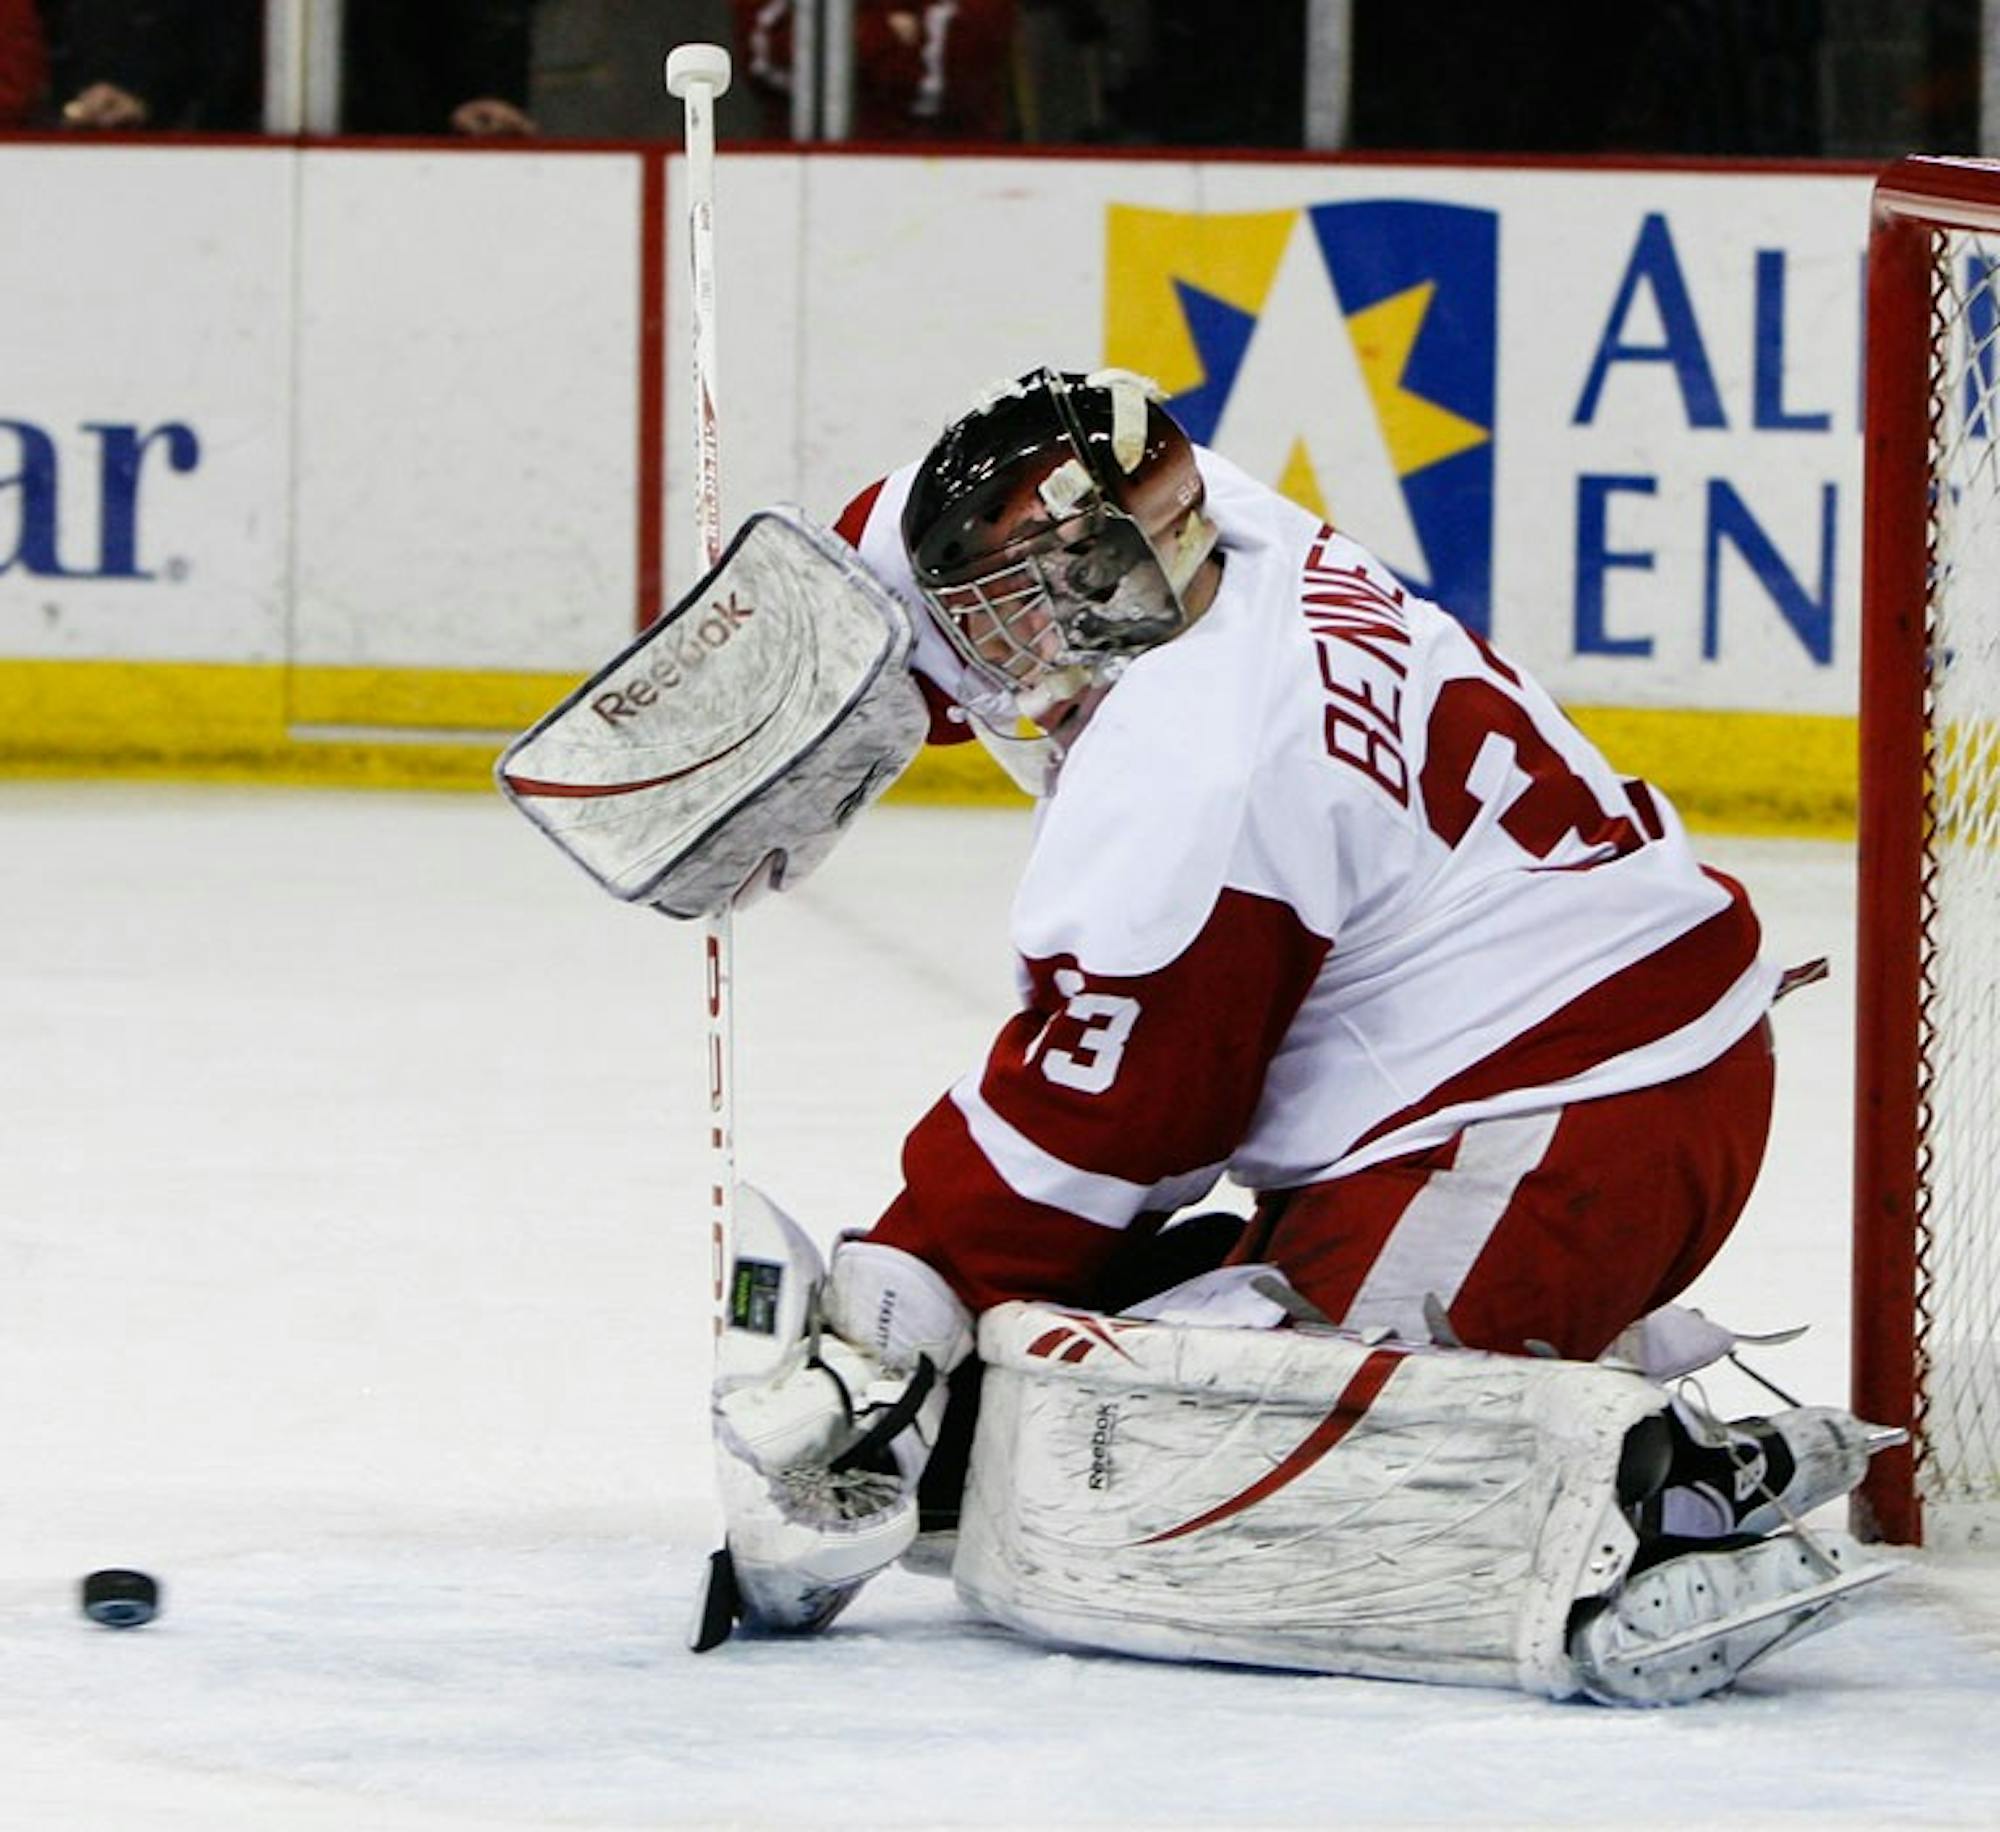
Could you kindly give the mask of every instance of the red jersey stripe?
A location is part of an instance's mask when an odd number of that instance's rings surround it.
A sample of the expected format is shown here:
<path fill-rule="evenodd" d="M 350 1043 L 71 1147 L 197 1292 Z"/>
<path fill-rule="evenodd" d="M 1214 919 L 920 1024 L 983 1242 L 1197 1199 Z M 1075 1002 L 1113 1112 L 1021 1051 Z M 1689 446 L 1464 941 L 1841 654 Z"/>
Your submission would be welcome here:
<path fill-rule="evenodd" d="M 1041 1149 L 1080 1170 L 1151 1186 L 1226 1161 L 1249 1127 L 1271 1060 L 1326 958 L 1329 945 L 1281 901 L 1225 888 L 1195 941 L 1161 970 L 1141 977 L 1081 973 L 1068 957 L 1030 961 L 1031 1002 L 1003 1028 L 989 1055 L 979 1088 L 988 1106 Z M 1051 1073 L 1072 1057 L 1110 1072 L 1107 1084 L 1092 1091 L 1067 1084 Z M 1128 1033 L 1110 1042 L 1102 1016 L 1107 1002 L 1130 1001 L 1137 1011 Z"/>
<path fill-rule="evenodd" d="M 935 1104 L 908 1136 L 903 1153 L 904 1187 L 868 1237 L 914 1254 L 937 1268 L 975 1313 L 1015 1298 L 1041 1298 L 1089 1306 L 1099 1280 L 1126 1238 L 1123 1232 L 1020 1197 L 1004 1182 L 973 1139 L 963 1113 L 948 1096 Z"/>
<path fill-rule="evenodd" d="M 851 546 L 858 548 L 872 511 L 884 487 L 885 479 L 877 479 L 851 499 L 835 522 L 833 531 Z"/>
<path fill-rule="evenodd" d="M 1740 886 L 1719 873 L 1709 874 L 1731 892 L 1732 903 L 1668 944 L 1602 981 L 1411 1104 L 1387 1116 L 1356 1141 L 1355 1150 L 1447 1108 L 1490 1099 L 1515 1090 L 1558 1085 L 1629 1052 L 1660 1041 L 1702 1017 L 1756 961 L 1760 930 Z"/>

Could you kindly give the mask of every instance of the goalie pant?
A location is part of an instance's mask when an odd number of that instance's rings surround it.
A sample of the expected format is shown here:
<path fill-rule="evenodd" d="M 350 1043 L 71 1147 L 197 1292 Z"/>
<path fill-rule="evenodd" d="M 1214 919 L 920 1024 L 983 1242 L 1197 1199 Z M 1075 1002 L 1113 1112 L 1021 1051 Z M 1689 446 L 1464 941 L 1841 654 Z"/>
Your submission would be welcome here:
<path fill-rule="evenodd" d="M 1883 1573 L 1840 1536 L 1762 1541 L 1744 1551 L 1690 1555 L 1749 1562 L 1655 1620 L 1658 1584 L 1645 1592 L 1648 1620 L 1630 1626 L 1618 1608 L 1639 1544 L 1619 1492 L 1631 1434 L 1668 1405 L 1666 1393 L 1634 1374 L 1599 1366 L 1378 1343 L 1314 1329 L 1259 1331 L 1178 1326 L 1011 1303 L 981 1321 L 985 1389 L 953 1576 L 964 1599 L 995 1620 L 1040 1638 L 1155 1657 L 1223 1661 L 1367 1677 L 1512 1686 L 1543 1695 L 1658 1704 L 1719 1689 L 1752 1660 L 1822 1619 L 1831 1600 Z M 1655 1665 L 1646 1649 L 1663 1628 L 1677 1637 L 1675 1659 Z"/>

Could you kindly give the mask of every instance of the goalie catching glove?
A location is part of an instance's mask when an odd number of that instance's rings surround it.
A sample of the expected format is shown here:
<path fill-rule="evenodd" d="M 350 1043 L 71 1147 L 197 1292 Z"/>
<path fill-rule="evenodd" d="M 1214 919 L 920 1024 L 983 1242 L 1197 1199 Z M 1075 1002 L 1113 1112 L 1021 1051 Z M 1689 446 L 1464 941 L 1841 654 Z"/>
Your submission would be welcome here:
<path fill-rule="evenodd" d="M 740 1188 L 731 1305 L 713 1407 L 720 1489 L 735 1580 L 745 1621 L 767 1631 L 801 1633 L 825 1628 L 868 1579 L 906 1552 L 918 1529 L 916 1488 L 947 1403 L 945 1376 L 971 1351 L 971 1316 L 934 1269 L 904 1252 L 856 1238 L 839 1242 L 826 1268 L 811 1240 L 766 1197 Z"/>
<path fill-rule="evenodd" d="M 914 636 L 905 610 L 841 540 L 789 510 L 767 509 L 748 518 L 712 571 L 683 599 L 506 750 L 498 763 L 502 794 L 612 894 L 683 919 L 714 914 L 760 889 L 794 886 L 825 858 L 856 813 L 885 790 L 921 747 L 929 718 L 908 664 Z"/>

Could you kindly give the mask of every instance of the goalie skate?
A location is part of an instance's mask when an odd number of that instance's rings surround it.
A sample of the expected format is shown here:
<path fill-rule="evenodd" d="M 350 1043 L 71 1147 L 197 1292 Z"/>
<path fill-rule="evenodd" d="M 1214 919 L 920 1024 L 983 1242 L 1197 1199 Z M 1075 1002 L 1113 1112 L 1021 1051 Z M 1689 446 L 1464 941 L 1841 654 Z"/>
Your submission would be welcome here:
<path fill-rule="evenodd" d="M 1689 1405 L 1685 1395 L 1675 1404 L 1684 1443 L 1676 1457 L 1672 1500 L 1663 1500 L 1657 1527 L 1668 1534 L 1771 1534 L 1793 1526 L 1814 1510 L 1851 1492 L 1865 1477 L 1873 1455 L 1908 1440 L 1906 1431 L 1871 1424 L 1835 1407 L 1795 1407 L 1768 1415 L 1725 1422 L 1705 1415 Z"/>
<path fill-rule="evenodd" d="M 1663 1561 L 1633 1578 L 1572 1630 L 1570 1650 L 1582 1688 L 1599 1702 L 1650 1705 L 1678 1704 L 1721 1690 L 1776 1649 L 1829 1625 L 1835 1605 L 1896 1569 L 1886 1562 L 1870 1562 L 1852 1538 L 1831 1532 L 1811 1535 L 1784 1533 L 1739 1547 L 1689 1551 Z"/>

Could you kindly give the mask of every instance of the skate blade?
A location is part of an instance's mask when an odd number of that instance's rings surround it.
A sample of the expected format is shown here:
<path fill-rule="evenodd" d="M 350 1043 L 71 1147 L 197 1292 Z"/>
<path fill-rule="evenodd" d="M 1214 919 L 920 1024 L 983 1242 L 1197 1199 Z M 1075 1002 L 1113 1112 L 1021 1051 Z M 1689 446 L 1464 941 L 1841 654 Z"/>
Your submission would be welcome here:
<path fill-rule="evenodd" d="M 1842 1597 L 1889 1577 L 1898 1567 L 1885 1563 L 1845 1572 L 1814 1587 L 1767 1600 L 1718 1621 L 1699 1626 L 1620 1654 L 1620 1664 L 1668 1659 L 1781 1617 L 1803 1612 L 1800 1627 Z M 1755 1658 L 1759 1658 L 1779 1645 L 1775 1640 Z"/>
<path fill-rule="evenodd" d="M 1898 1567 L 1885 1562 L 1840 1569 L 1840 1558 L 1854 1555 L 1840 1542 L 1801 1542 L 1786 1536 L 1783 1542 L 1767 1542 L 1763 1550 L 1773 1555 L 1815 1558 L 1823 1572 L 1816 1580 L 1745 1602 L 1723 1614 L 1697 1619 L 1684 1628 L 1656 1637 L 1645 1634 L 1639 1618 L 1672 1599 L 1674 1586 L 1694 1580 L 1692 1571 L 1673 1572 L 1678 1560 L 1632 1581 L 1622 1607 L 1615 1604 L 1585 1627 L 1573 1652 L 1583 1689 L 1604 1703 L 1657 1706 L 1689 1702 L 1721 1690 L 1777 1650 L 1829 1625 L 1829 1614 L 1848 1597 L 1892 1574 Z M 1767 1585 L 1782 1580 L 1783 1572 L 1766 1568 L 1753 1573 L 1756 1582 Z"/>

